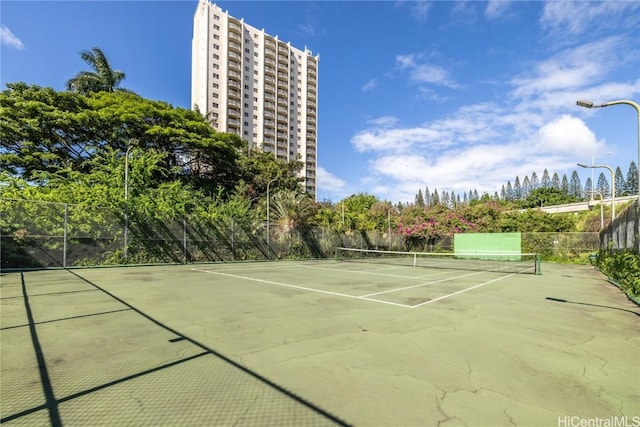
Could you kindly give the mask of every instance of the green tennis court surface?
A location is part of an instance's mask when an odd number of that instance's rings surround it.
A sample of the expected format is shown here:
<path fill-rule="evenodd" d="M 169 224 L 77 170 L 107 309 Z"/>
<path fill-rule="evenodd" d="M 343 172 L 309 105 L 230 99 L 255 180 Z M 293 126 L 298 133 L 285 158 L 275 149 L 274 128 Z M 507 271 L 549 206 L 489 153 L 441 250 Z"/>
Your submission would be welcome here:
<path fill-rule="evenodd" d="M 306 261 L 59 270 L 5 273 L 1 278 L 1 322 L 0 422 L 4 425 L 91 425 L 284 426 L 327 425 L 389 426 L 553 426 L 598 419 L 640 422 L 640 387 L 640 310 L 592 267 L 542 264 L 543 275 L 328 261 Z"/>

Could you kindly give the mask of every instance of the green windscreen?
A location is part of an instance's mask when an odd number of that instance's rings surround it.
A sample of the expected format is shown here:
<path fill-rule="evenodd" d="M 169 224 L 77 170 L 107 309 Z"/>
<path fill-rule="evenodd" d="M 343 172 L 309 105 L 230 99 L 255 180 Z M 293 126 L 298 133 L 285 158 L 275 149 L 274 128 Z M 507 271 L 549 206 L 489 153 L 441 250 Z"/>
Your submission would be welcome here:
<path fill-rule="evenodd" d="M 521 233 L 515 232 L 513 233 L 467 233 L 454 235 L 454 252 L 456 256 L 463 257 L 468 255 L 481 254 L 489 260 L 492 254 L 499 255 L 502 260 L 506 256 L 513 254 L 513 258 L 508 258 L 515 261 L 519 260 L 521 249 Z"/>

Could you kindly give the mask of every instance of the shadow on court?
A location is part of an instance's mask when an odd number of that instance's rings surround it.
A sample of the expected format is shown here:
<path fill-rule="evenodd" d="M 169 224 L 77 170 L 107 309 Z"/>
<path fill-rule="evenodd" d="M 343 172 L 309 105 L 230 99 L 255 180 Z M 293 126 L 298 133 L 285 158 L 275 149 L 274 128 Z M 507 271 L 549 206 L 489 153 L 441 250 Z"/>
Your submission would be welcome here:
<path fill-rule="evenodd" d="M 25 278 L 30 273 L 17 273 L 2 282 L 2 380 L 1 384 L 2 406 L 0 421 L 3 425 L 48 424 L 52 426 L 81 425 L 347 425 L 344 421 L 261 375 L 205 345 L 179 333 L 70 269 L 68 273 L 50 272 L 67 278 L 50 285 L 37 281 L 30 283 Z M 69 304 L 59 305 L 81 294 L 92 295 L 77 305 Z M 115 306 L 123 308 L 107 310 L 101 308 Z M 68 315 L 79 310 L 82 314 Z M 77 289 L 84 285 L 91 289 Z"/>
<path fill-rule="evenodd" d="M 593 267 L 544 264 L 542 276 L 439 269 L 317 261 L 242 263 L 37 271 L 5 274 L 1 278 L 0 422 L 4 425 L 84 426 L 88 425 L 291 426 L 324 425 L 394 426 L 511 426 L 556 425 L 567 417 L 633 420 L 640 412 L 640 385 L 631 379 L 640 378 L 639 309 Z"/>
<path fill-rule="evenodd" d="M 640 317 L 640 312 L 635 311 L 628 309 L 597 304 L 593 304 L 580 302 L 576 301 L 571 301 L 564 299 L 557 298 L 551 297 L 546 297 L 547 300 L 556 302 L 581 305 L 588 306 L 604 308 L 623 311 L 634 315 Z"/>

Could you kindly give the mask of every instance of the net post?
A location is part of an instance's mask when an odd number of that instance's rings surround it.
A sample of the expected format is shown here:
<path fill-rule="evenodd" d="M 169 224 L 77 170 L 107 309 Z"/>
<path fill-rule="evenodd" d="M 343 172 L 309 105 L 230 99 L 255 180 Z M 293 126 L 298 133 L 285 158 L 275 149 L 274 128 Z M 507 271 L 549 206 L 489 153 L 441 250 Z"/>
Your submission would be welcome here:
<path fill-rule="evenodd" d="M 413 267 L 416 267 L 417 265 L 417 253 L 414 253 L 413 256 Z"/>
<path fill-rule="evenodd" d="M 542 275 L 541 266 L 541 259 L 540 254 L 536 253 L 535 256 L 535 274 L 538 275 Z"/>

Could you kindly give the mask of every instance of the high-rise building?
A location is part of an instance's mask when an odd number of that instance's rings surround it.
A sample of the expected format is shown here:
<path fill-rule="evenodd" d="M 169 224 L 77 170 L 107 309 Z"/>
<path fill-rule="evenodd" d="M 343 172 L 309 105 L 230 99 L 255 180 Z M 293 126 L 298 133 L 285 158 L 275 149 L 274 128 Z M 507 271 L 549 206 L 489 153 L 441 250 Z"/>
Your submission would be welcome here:
<path fill-rule="evenodd" d="M 316 198 L 317 194 L 316 176 L 317 162 L 317 77 L 319 56 L 315 55 L 308 49 L 301 50 L 245 23 L 243 19 L 234 18 L 215 4 L 205 0 L 199 0 L 194 17 L 194 31 L 192 45 L 192 106 L 205 116 L 217 131 L 237 134 L 249 143 L 249 147 L 256 147 L 266 152 L 272 152 L 278 159 L 302 161 L 303 168 L 300 172 L 306 191 Z"/>

